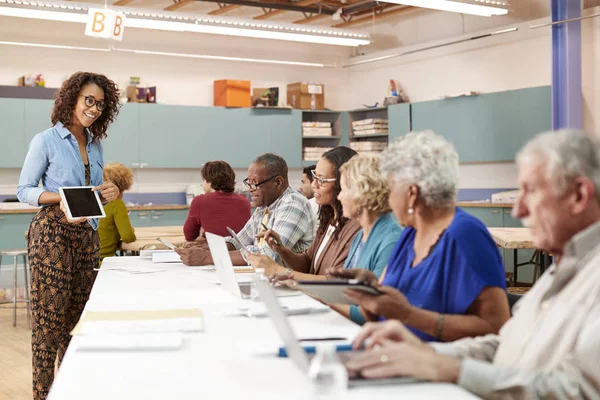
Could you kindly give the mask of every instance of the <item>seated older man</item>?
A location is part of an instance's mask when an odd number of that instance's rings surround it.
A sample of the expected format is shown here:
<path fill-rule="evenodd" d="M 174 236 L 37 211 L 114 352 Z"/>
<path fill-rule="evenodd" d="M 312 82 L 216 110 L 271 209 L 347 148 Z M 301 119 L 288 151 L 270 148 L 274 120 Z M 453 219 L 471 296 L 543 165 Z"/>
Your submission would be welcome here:
<path fill-rule="evenodd" d="M 265 231 L 263 225 L 279 233 L 282 244 L 296 252 L 301 252 L 307 249 L 313 241 L 314 230 L 311 207 L 305 197 L 290 187 L 288 177 L 288 166 L 283 158 L 274 154 L 268 153 L 256 158 L 248 169 L 248 176 L 243 182 L 250 192 L 252 200 L 251 205 L 256 208 L 251 218 L 237 235 L 245 248 L 238 247 L 231 238 L 227 239 L 231 258 L 234 265 L 247 265 L 242 252 L 260 253 L 269 256 L 277 262 L 282 262 L 279 254 L 270 249 L 263 239 L 256 239 L 258 234 Z M 213 260 L 204 240 L 200 240 L 197 246 L 175 250 L 180 254 L 183 264 L 191 266 L 213 265 Z"/>
<path fill-rule="evenodd" d="M 509 398 L 600 399 L 600 142 L 578 131 L 561 131 L 538 135 L 518 155 L 520 195 L 512 213 L 531 228 L 536 247 L 547 250 L 555 256 L 556 262 L 514 308 L 514 315 L 497 334 L 460 340 L 453 343 L 426 345 L 400 323 L 392 321 L 367 325 L 355 340 L 356 346 L 368 339 L 370 349 L 348 363 L 349 369 L 369 378 L 393 376 L 412 376 L 434 381 L 454 382 L 483 398 Z"/>

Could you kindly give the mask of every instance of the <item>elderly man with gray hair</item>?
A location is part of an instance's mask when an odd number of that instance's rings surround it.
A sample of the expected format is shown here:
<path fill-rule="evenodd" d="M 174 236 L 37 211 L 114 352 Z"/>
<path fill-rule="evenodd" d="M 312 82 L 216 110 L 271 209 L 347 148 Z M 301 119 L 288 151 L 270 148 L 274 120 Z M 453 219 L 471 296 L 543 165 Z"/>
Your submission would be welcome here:
<path fill-rule="evenodd" d="M 367 325 L 355 340 L 356 345 L 366 340 L 371 348 L 378 345 L 377 350 L 368 351 L 348 363 L 349 369 L 369 378 L 393 376 L 412 376 L 428 380 L 455 383 L 484 398 L 532 399 L 537 398 L 568 399 L 600 399 L 600 141 L 577 131 L 559 131 L 539 135 L 527 144 L 518 155 L 520 195 L 512 213 L 531 228 L 535 245 L 552 253 L 556 261 L 531 290 L 514 308 L 512 317 L 497 335 L 465 339 L 453 343 L 425 345 L 398 321 Z"/>

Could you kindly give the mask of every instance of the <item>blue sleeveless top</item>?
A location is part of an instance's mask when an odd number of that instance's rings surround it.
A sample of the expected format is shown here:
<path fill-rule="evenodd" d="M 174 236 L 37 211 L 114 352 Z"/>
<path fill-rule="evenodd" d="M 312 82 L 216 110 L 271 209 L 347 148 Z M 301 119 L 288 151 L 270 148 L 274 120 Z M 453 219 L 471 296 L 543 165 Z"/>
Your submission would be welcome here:
<path fill-rule="evenodd" d="M 391 256 L 386 274 L 383 281 L 383 285 L 394 287 L 403 293 L 411 304 L 416 307 L 445 314 L 464 314 L 485 287 L 495 287 L 506 288 L 505 273 L 502 259 L 499 251 L 488 230 L 480 220 L 457 208 L 452 223 L 443 233 L 431 253 L 416 266 L 411 267 L 415 256 L 414 251 L 415 228 L 405 228 Z M 407 327 L 424 341 L 436 341 L 435 337 L 413 328 Z"/>

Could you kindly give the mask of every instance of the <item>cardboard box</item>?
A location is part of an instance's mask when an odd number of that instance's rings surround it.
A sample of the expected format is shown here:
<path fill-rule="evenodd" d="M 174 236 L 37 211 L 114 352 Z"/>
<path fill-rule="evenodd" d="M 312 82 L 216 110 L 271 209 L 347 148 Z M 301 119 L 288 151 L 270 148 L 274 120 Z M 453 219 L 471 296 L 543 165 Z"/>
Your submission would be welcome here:
<path fill-rule="evenodd" d="M 250 81 L 232 80 L 219 80 L 214 82 L 214 106 L 235 107 L 251 107 L 251 85 Z"/>
<path fill-rule="evenodd" d="M 292 83 L 287 85 L 287 101 L 293 108 L 302 109 L 306 109 L 325 110 L 325 101 L 324 84 Z"/>
<path fill-rule="evenodd" d="M 126 91 L 128 102 L 133 103 L 156 103 L 156 87 L 148 87 L 146 88 L 142 87 L 138 87 L 134 85 L 128 85 Z"/>

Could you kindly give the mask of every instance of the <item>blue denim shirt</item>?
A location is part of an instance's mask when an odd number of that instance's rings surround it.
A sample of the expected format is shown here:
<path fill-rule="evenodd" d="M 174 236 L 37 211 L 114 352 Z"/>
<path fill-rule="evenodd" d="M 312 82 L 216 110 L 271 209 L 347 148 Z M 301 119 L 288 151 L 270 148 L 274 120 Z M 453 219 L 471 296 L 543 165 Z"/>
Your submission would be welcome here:
<path fill-rule="evenodd" d="M 28 203 L 33 206 L 39 206 L 39 197 L 45 191 L 58 193 L 58 187 L 79 186 L 85 186 L 85 167 L 79 151 L 77 140 L 72 134 L 62 123 L 58 122 L 54 127 L 38 134 L 32 139 L 21 173 L 17 190 L 17 196 L 19 201 Z M 87 149 L 90 168 L 90 185 L 95 186 L 100 185 L 103 181 L 103 148 L 99 141 L 92 142 L 92 134 L 88 133 Z M 98 226 L 98 219 L 92 219 L 88 222 L 95 230 Z M 39 187 L 40 180 L 43 187 Z"/>

